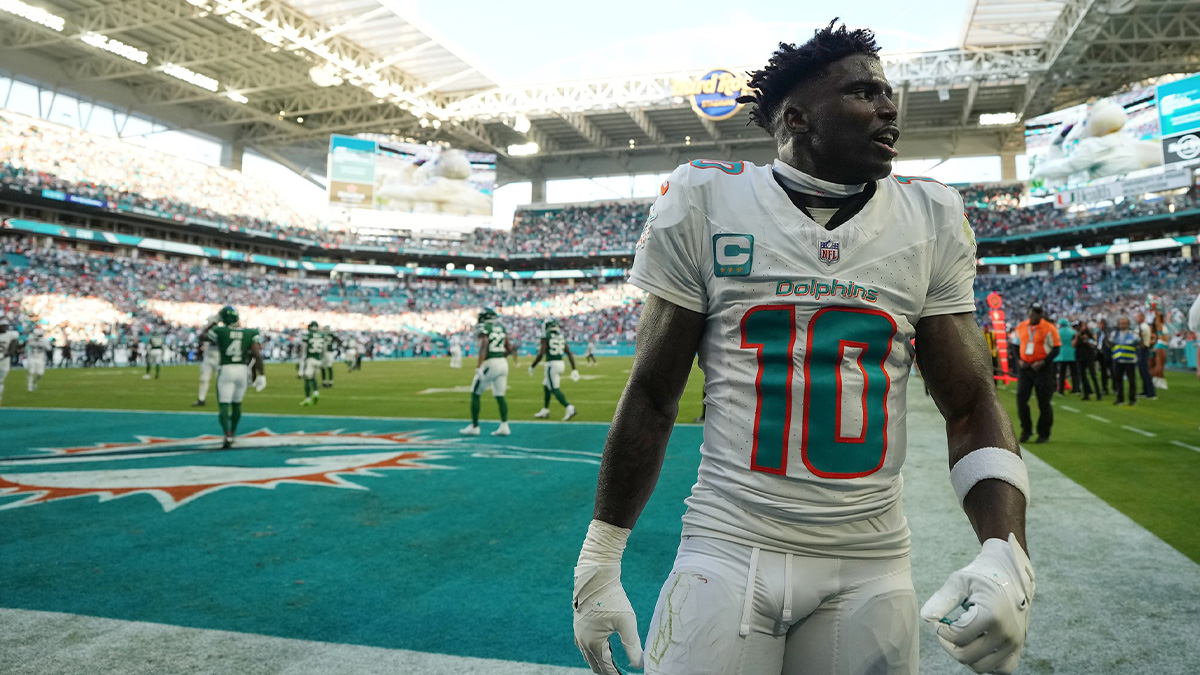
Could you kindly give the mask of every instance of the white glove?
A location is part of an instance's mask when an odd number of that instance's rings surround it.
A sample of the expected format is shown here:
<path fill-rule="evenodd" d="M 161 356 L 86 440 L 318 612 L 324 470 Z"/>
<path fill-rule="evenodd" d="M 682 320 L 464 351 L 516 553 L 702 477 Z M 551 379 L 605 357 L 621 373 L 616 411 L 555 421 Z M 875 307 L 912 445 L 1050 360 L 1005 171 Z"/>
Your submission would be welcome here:
<path fill-rule="evenodd" d="M 254 380 L 253 385 L 256 391 L 259 392 L 263 391 L 267 387 L 267 382 L 265 374 L 261 374 Z"/>
<path fill-rule="evenodd" d="M 575 642 L 593 672 L 599 675 L 621 675 L 614 663 L 608 638 L 612 633 L 617 632 L 633 669 L 642 667 L 643 654 L 634 612 L 620 581 L 620 561 L 630 530 L 617 527 L 599 520 L 592 520 L 574 574 L 574 592 L 573 597 Z"/>
<path fill-rule="evenodd" d="M 953 573 L 945 584 L 922 607 L 921 618 L 936 623 L 939 642 L 950 655 L 977 673 L 993 673 L 1009 675 L 1015 670 L 1026 639 L 1031 604 L 1035 591 L 1034 572 L 1030 561 L 1012 533 L 1006 541 L 992 538 L 985 541 L 981 552 L 967 567 Z M 961 607 L 966 611 L 952 621 L 947 615 Z"/>
<path fill-rule="evenodd" d="M 581 376 L 578 371 L 573 369 L 570 376 L 570 379 L 575 382 L 579 381 Z"/>
<path fill-rule="evenodd" d="M 531 365 L 528 370 L 528 374 L 529 376 L 533 376 L 535 371 L 535 367 Z"/>

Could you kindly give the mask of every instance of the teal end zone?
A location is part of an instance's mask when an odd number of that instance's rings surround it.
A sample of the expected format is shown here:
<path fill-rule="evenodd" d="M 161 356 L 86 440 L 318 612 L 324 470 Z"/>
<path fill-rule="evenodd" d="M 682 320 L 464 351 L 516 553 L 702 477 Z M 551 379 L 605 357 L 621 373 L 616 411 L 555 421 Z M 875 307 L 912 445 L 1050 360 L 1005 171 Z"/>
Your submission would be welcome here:
<path fill-rule="evenodd" d="M 218 438 L 158 449 L 138 436 L 175 439 L 220 435 L 216 415 L 15 410 L 0 410 L 0 426 L 6 430 L 0 464 L 0 518 L 0 606 L 381 647 L 578 667 L 584 665 L 572 639 L 572 570 L 592 512 L 599 456 L 608 426 L 599 424 L 512 423 L 511 437 L 490 438 L 494 423 L 484 422 L 484 436 L 464 440 L 456 433 L 462 422 L 376 419 L 243 416 L 240 434 L 268 429 L 285 441 L 260 440 L 252 447 L 220 452 Z M 234 486 L 206 493 L 169 508 L 149 493 L 107 499 L 91 494 L 12 507 L 31 494 L 14 494 L 12 486 L 39 472 L 43 484 L 87 472 L 101 482 L 165 476 L 164 482 L 195 480 L 198 472 L 252 475 L 346 460 L 347 456 L 386 452 L 329 439 L 317 445 L 288 445 L 288 434 L 332 432 L 382 434 L 419 431 L 433 441 L 446 441 L 425 464 L 448 468 L 372 469 L 362 475 L 340 474 L 346 485 L 279 483 L 270 488 Z M 677 427 L 658 486 L 631 539 L 622 580 L 645 631 L 678 545 L 683 501 L 695 479 L 701 428 Z M 124 444 L 46 463 L 29 461 L 54 455 L 38 448 L 80 448 L 98 443 Z"/>

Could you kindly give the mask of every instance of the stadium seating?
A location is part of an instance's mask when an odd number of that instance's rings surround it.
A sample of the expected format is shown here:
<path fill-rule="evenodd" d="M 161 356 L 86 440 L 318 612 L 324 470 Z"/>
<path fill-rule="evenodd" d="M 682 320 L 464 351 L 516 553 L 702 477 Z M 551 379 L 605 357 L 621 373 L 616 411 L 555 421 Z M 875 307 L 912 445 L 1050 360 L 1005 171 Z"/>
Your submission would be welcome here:
<path fill-rule="evenodd" d="M 1008 323 L 1014 326 L 1023 319 L 1030 304 L 1036 300 L 1044 305 L 1049 318 L 1090 321 L 1103 316 L 1111 321 L 1122 316 L 1132 318 L 1138 311 L 1145 312 L 1149 295 L 1155 296 L 1165 316 L 1173 326 L 1172 333 L 1187 334 L 1186 313 L 1200 290 L 1200 266 L 1193 261 L 1165 256 L 1145 256 L 1133 259 L 1133 264 L 1115 267 L 1096 262 L 1065 267 L 1057 274 L 1047 272 L 1015 276 L 982 274 L 977 277 L 975 288 L 977 313 L 981 324 L 986 321 L 987 304 L 983 301 L 989 293 L 996 292 L 1003 297 Z"/>
<path fill-rule="evenodd" d="M 403 231 L 394 235 L 326 230 L 327 224 L 312 215 L 299 212 L 264 182 L 242 173 L 185 161 L 124 141 L 64 127 L 5 111 L 0 117 L 0 184 L 35 195 L 72 195 L 101 202 L 112 208 L 184 221 L 190 219 L 233 228 L 258 230 L 276 236 L 313 240 L 330 247 L 358 245 L 424 248 L 497 259 L 509 256 L 589 256 L 632 252 L 651 200 L 537 207 L 517 211 L 511 232 L 479 229 L 462 241 L 427 240 Z M 973 185 L 960 188 L 970 221 L 978 237 L 1001 237 L 1196 209 L 1200 204 L 1196 192 L 1152 200 L 1132 199 L 1088 212 L 1072 213 L 1049 204 L 1025 205 L 1021 185 Z"/>
<path fill-rule="evenodd" d="M 0 249 L 0 313 L 13 317 L 25 333 L 40 319 L 52 335 L 73 342 L 128 342 L 155 330 L 165 333 L 168 344 L 186 351 L 198 341 L 197 331 L 223 303 L 239 306 L 246 323 L 266 330 L 267 352 L 285 359 L 297 342 L 299 332 L 311 319 L 332 326 L 339 334 L 376 345 L 376 354 L 426 353 L 451 334 L 470 336 L 479 307 L 499 307 L 514 339 L 535 343 L 545 318 L 556 317 L 574 339 L 619 342 L 632 341 L 643 293 L 622 281 L 571 286 L 516 282 L 513 287 L 430 280 L 403 285 L 391 279 L 372 285 L 256 275 L 244 272 L 168 261 L 123 258 L 62 248 L 37 249 L 9 240 Z M 8 264 L 8 259 L 24 260 L 25 266 Z"/>

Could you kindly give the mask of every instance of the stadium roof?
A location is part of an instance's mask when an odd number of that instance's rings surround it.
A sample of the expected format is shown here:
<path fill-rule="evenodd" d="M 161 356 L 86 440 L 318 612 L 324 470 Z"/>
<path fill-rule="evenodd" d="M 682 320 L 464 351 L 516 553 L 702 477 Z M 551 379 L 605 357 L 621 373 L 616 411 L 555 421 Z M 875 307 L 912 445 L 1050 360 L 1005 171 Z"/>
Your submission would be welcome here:
<path fill-rule="evenodd" d="M 329 133 L 378 132 L 421 141 L 436 140 L 499 153 L 502 182 L 529 176 L 566 177 L 667 170 L 687 157 L 767 159 L 772 153 L 772 139 L 747 125 L 744 113 L 720 121 L 699 117 L 684 97 L 671 95 L 672 81 L 694 78 L 705 73 L 668 73 L 520 87 L 503 87 L 434 30 L 422 24 L 403 0 L 38 0 L 38 7 L 11 0 L 0 11 L 0 69 L 256 149 L 294 166 L 323 167 Z M 975 0 L 969 6 L 959 49 L 887 56 L 885 66 L 901 106 L 902 156 L 921 157 L 1018 152 L 1024 148 L 1020 122 L 984 127 L 979 120 L 982 113 L 1016 113 L 1018 120 L 1112 91 L 1123 84 L 1165 74 L 1200 70 L 1200 3 L 1193 0 L 1065 0 L 1046 2 Z M 531 157 L 508 157 L 508 145 L 536 141 L 540 151 Z"/>
<path fill-rule="evenodd" d="M 967 11 L 959 44 L 965 48 L 991 47 L 1023 44 L 1034 45 L 1045 42 L 1051 28 L 1062 13 L 1065 2 L 1057 0 L 1027 2 L 1019 0 L 972 0 Z"/>

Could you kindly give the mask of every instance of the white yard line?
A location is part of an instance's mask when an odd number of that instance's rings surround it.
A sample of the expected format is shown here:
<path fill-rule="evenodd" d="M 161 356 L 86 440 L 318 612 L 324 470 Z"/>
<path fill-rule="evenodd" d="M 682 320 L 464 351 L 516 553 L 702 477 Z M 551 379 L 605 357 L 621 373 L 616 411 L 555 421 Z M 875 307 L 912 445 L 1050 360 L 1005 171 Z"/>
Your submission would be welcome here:
<path fill-rule="evenodd" d="M 1156 437 L 1155 433 L 1150 432 L 1134 427 L 1126 425 L 1122 425 L 1122 428 L 1141 435 L 1148 437 Z"/>
<path fill-rule="evenodd" d="M 1070 406 L 1064 405 L 1060 405 L 1059 408 L 1066 411 L 1074 413 L 1078 413 L 1081 411 L 1078 409 Z"/>
<path fill-rule="evenodd" d="M 1187 449 L 1197 452 L 1200 452 L 1200 447 L 1198 447 L 1181 442 L 1182 441 L 1172 440 L 1171 444 Z"/>
<path fill-rule="evenodd" d="M 1088 417 L 1101 422 L 1106 423 L 1111 423 L 1111 420 L 1092 414 L 1087 414 Z"/>

